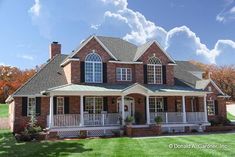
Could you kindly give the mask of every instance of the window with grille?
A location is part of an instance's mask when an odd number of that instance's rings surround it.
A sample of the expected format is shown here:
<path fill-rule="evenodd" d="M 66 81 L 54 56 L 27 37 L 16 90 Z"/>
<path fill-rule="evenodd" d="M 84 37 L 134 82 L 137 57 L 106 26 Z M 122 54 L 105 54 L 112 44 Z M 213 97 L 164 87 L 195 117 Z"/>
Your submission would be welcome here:
<path fill-rule="evenodd" d="M 164 111 L 163 98 L 159 97 L 150 97 L 149 100 L 149 108 L 150 112 L 163 112 Z"/>
<path fill-rule="evenodd" d="M 157 57 L 153 56 L 154 57 L 149 58 L 147 66 L 147 73 L 148 83 L 151 84 L 162 84 L 162 66 L 161 62 Z"/>
<path fill-rule="evenodd" d="M 98 114 L 102 112 L 103 110 L 103 97 L 85 97 L 85 111 L 86 111 L 91 114 Z"/>
<path fill-rule="evenodd" d="M 57 97 L 57 114 L 64 114 L 64 97 Z"/>
<path fill-rule="evenodd" d="M 214 100 L 208 100 L 207 103 L 207 108 L 208 112 L 207 110 L 208 114 L 209 115 L 215 115 L 215 107 Z"/>
<path fill-rule="evenodd" d="M 116 77 L 117 81 L 131 81 L 132 77 L 132 73 L 131 68 L 117 68 L 116 71 Z"/>
<path fill-rule="evenodd" d="M 28 101 L 27 112 L 27 116 L 31 116 L 32 114 L 36 114 L 36 98 L 35 97 L 31 97 L 31 99 L 29 96 Z"/>
<path fill-rule="evenodd" d="M 102 61 L 101 57 L 97 54 L 93 52 L 94 53 L 91 53 L 86 56 L 85 63 L 85 82 L 90 83 L 102 83 L 103 79 L 102 78 L 103 76 Z"/>

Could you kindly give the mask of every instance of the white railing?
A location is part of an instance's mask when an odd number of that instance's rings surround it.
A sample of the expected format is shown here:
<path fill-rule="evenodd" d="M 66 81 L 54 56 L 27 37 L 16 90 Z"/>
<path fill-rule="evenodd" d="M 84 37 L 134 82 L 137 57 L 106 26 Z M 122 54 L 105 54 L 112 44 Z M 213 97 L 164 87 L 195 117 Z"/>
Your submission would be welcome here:
<path fill-rule="evenodd" d="M 186 114 L 186 118 L 187 122 L 205 122 L 205 113 L 203 112 L 187 112 Z"/>
<path fill-rule="evenodd" d="M 183 123 L 183 112 L 150 112 L 150 123 L 155 123 L 154 118 L 158 116 L 159 116 L 163 119 L 163 123 Z M 186 121 L 187 123 L 204 122 L 205 120 L 205 116 L 204 112 L 186 112 Z"/>
<path fill-rule="evenodd" d="M 120 125 L 119 121 L 119 117 L 120 117 L 119 113 L 110 113 L 94 114 L 86 114 L 85 112 L 84 117 L 84 125 L 87 126 L 99 126 L 116 125 Z"/>
<path fill-rule="evenodd" d="M 53 118 L 54 119 L 54 123 L 53 123 L 55 127 L 68 126 L 72 127 L 75 126 L 79 126 L 80 122 L 80 115 L 78 114 L 64 114 L 60 115 L 54 115 Z"/>
<path fill-rule="evenodd" d="M 94 114 L 90 114 L 84 113 L 84 126 L 105 126 L 116 125 L 120 125 L 120 119 L 119 121 L 120 116 L 119 113 L 110 113 Z M 53 115 L 53 127 L 76 127 L 80 126 L 80 114 L 64 114 L 60 115 Z M 47 116 L 47 126 L 49 123 L 49 116 Z"/>

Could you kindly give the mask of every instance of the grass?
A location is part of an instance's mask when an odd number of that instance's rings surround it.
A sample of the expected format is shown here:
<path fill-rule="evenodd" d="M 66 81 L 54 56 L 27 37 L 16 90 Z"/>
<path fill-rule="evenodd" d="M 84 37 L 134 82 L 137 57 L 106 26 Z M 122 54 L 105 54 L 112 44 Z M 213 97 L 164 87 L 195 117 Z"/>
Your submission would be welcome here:
<path fill-rule="evenodd" d="M 11 134 L 8 130 L 0 130 L 0 157 L 9 156 L 13 157 L 16 156 L 28 157 L 26 156 L 36 156 L 41 157 L 48 156 L 84 156 L 82 157 L 91 156 L 100 156 L 104 157 L 106 156 L 110 157 L 115 156 L 185 156 L 187 153 L 187 156 L 204 157 L 208 157 L 212 156 L 219 157 L 221 156 L 226 157 L 235 156 L 235 144 L 234 140 L 235 138 L 235 134 L 222 134 L 200 135 L 196 135 L 180 137 L 173 137 L 151 138 L 142 138 L 138 139 L 128 138 L 121 138 L 95 139 L 71 140 L 39 142 L 29 142 L 17 143 Z M 217 148 L 190 148 L 180 148 L 176 149 L 169 148 L 169 144 L 213 144 L 217 146 Z M 221 148 L 219 144 L 223 144 L 225 147 Z"/>
<path fill-rule="evenodd" d="M 235 120 L 235 116 L 228 112 L 227 113 L 227 118 L 230 120 Z"/>
<path fill-rule="evenodd" d="M 9 106 L 6 104 L 0 104 L 0 118 L 7 118 L 9 113 L 8 110 L 9 110 Z"/>

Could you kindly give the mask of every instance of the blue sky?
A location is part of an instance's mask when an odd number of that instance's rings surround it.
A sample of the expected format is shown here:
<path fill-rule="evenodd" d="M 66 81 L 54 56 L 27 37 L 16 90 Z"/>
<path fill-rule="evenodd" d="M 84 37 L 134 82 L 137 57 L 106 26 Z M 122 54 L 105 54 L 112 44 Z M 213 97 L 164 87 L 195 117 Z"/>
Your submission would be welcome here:
<path fill-rule="evenodd" d="M 44 0 L 26 0 L 22 1 L 10 0 L 0 0 L 0 17 L 1 21 L 0 38 L 0 64 L 20 67 L 22 69 L 34 67 L 43 63 L 48 59 L 49 54 L 48 46 L 53 41 L 59 41 L 62 45 L 62 53 L 68 54 L 79 45 L 82 40 L 93 34 L 119 37 L 139 45 L 151 40 L 157 40 L 168 53 L 174 58 L 178 60 L 194 60 L 221 65 L 235 64 L 235 0 L 147 0 L 78 0 L 72 0 L 68 1 L 62 0 L 52 0 L 48 1 Z"/>

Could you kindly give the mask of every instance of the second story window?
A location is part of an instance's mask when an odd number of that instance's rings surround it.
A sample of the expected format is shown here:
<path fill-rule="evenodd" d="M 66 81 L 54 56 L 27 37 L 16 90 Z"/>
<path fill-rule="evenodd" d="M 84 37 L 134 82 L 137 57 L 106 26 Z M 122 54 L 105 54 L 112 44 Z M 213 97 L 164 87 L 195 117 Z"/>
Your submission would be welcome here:
<path fill-rule="evenodd" d="M 153 56 L 154 57 L 149 58 L 147 66 L 147 72 L 148 84 L 162 84 L 162 66 L 161 62 L 157 57 Z"/>
<path fill-rule="evenodd" d="M 116 71 L 116 77 L 117 81 L 131 81 L 132 77 L 132 75 L 131 68 L 117 68 Z"/>
<path fill-rule="evenodd" d="M 91 53 L 87 55 L 85 61 L 85 82 L 88 83 L 102 83 L 103 79 L 102 81 L 103 73 L 102 64 L 102 60 L 100 56 L 98 54 L 94 53 Z"/>

